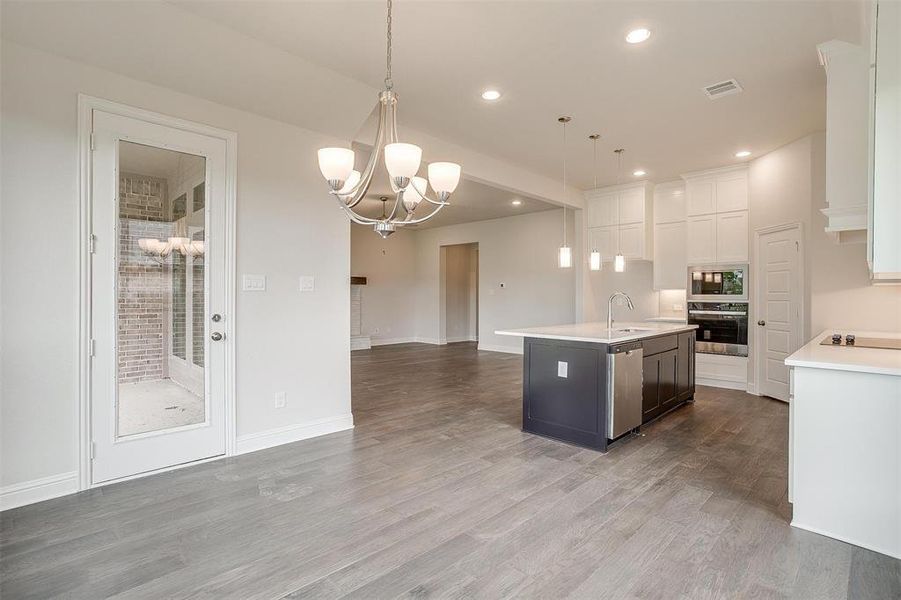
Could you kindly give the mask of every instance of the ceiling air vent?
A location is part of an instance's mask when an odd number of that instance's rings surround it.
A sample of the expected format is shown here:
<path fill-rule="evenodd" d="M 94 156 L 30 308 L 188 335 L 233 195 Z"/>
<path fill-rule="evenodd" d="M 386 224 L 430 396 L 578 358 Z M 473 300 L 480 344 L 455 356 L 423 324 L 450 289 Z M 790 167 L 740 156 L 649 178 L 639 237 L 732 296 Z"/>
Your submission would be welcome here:
<path fill-rule="evenodd" d="M 743 89 L 739 83 L 734 79 L 731 79 L 724 81 L 707 86 L 704 89 L 705 93 L 710 99 L 714 100 L 728 95 L 740 93 Z"/>

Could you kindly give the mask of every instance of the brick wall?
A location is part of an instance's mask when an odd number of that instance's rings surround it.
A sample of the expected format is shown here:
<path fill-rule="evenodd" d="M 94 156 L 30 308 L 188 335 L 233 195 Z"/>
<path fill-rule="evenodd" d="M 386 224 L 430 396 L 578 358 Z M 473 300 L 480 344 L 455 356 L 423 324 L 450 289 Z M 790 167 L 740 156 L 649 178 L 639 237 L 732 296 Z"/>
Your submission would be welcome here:
<path fill-rule="evenodd" d="M 160 266 L 152 258 L 145 256 L 138 246 L 138 238 L 165 239 L 173 235 L 173 225 L 166 217 L 167 180 L 122 173 L 119 183 L 120 206 L 118 316 L 118 356 L 119 366 L 118 377 L 120 383 L 160 379 L 167 376 L 166 369 L 164 334 L 170 283 L 168 267 Z"/>

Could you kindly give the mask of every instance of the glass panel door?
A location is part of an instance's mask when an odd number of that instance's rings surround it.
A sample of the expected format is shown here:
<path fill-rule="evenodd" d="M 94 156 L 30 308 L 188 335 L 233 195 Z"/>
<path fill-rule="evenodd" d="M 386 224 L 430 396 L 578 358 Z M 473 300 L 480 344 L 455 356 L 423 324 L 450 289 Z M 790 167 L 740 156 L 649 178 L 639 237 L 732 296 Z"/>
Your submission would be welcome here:
<path fill-rule="evenodd" d="M 206 161 L 204 157 L 126 141 L 118 141 L 118 189 L 117 336 L 117 366 L 116 437 L 120 438 L 206 423 L 208 411 L 205 390 L 206 316 L 206 207 L 205 186 Z"/>

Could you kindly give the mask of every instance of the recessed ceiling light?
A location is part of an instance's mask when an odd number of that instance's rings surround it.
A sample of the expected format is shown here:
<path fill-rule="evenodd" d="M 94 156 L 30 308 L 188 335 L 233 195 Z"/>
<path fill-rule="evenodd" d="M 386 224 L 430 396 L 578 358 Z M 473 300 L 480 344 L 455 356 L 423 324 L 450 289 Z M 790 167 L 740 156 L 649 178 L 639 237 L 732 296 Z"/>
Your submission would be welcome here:
<path fill-rule="evenodd" d="M 514 206 L 520 206 L 522 203 L 522 201 L 518 199 L 514 200 L 510 203 Z"/>
<path fill-rule="evenodd" d="M 640 169 L 633 172 L 633 174 L 634 176 L 639 177 L 646 175 L 646 171 Z"/>
<path fill-rule="evenodd" d="M 738 158 L 742 158 L 747 157 L 751 155 L 751 152 L 747 150 L 742 150 L 735 153 L 735 157 Z"/>
<path fill-rule="evenodd" d="M 633 44 L 637 44 L 645 41 L 650 38 L 651 33 L 648 29 L 644 28 L 641 28 L 630 31 L 625 38 L 628 43 Z"/>
<path fill-rule="evenodd" d="M 501 93 L 497 90 L 489 89 L 484 91 L 481 95 L 482 99 L 489 101 L 496 101 L 501 97 Z"/>

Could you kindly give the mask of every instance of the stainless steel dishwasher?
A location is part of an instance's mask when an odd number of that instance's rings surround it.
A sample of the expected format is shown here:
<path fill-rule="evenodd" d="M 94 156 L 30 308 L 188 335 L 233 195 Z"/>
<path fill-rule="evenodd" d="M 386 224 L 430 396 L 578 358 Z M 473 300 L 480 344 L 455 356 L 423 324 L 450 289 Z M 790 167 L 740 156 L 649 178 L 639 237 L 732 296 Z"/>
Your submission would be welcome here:
<path fill-rule="evenodd" d="M 607 438 L 612 440 L 640 426 L 642 421 L 642 390 L 643 376 L 642 372 L 643 352 L 641 342 L 632 341 L 608 345 L 607 364 Z"/>

